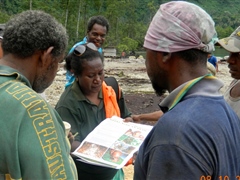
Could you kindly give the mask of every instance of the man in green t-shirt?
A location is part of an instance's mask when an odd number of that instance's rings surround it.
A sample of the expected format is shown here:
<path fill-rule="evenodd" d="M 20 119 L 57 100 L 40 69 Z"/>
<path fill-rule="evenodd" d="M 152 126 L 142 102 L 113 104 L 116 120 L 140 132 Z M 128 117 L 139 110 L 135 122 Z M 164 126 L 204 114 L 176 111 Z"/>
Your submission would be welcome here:
<path fill-rule="evenodd" d="M 54 109 L 38 94 L 44 91 L 52 82 L 56 74 L 59 62 L 63 61 L 68 39 L 65 28 L 50 15 L 41 11 L 34 10 L 30 10 L 19 14 L 7 22 L 5 28 L 2 41 L 3 56 L 0 60 L 0 95 L 1 99 L 0 104 L 0 142 L 1 146 L 0 151 L 0 179 L 70 179 L 77 179 L 76 167 L 70 155 L 70 145 L 65 132 L 63 123 L 60 117 Z"/>

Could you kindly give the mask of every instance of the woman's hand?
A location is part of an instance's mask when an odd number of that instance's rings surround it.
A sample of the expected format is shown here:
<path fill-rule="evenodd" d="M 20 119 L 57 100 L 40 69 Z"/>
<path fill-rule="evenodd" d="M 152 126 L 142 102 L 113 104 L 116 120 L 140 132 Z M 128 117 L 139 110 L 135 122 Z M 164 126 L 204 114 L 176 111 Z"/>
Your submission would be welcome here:
<path fill-rule="evenodd" d="M 124 122 L 133 122 L 133 121 L 132 117 L 128 117 L 124 119 Z"/>
<path fill-rule="evenodd" d="M 131 116 L 133 120 L 133 122 L 140 122 L 142 120 L 140 116 L 141 115 L 133 115 Z"/>

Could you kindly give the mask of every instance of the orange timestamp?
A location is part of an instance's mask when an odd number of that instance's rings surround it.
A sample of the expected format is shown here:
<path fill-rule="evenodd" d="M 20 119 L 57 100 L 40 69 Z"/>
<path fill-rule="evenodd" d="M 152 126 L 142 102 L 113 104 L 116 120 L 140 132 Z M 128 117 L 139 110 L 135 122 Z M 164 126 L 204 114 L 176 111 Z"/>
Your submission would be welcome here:
<path fill-rule="evenodd" d="M 219 175 L 218 180 L 232 180 L 234 179 L 230 179 L 229 176 L 225 175 L 227 176 L 220 176 Z M 201 175 L 200 180 L 212 180 L 212 177 L 210 176 L 202 176 Z M 240 175 L 237 175 L 235 179 L 233 180 L 240 180 Z"/>

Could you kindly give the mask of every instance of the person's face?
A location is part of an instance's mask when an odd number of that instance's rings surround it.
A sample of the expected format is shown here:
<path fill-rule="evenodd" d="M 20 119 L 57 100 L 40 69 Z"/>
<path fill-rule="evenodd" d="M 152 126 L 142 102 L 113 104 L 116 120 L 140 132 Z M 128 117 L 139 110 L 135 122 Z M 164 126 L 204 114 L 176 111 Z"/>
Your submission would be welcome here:
<path fill-rule="evenodd" d="M 122 153 L 119 151 L 115 151 L 111 153 L 111 158 L 113 162 L 117 162 L 119 159 Z"/>
<path fill-rule="evenodd" d="M 89 61 L 84 61 L 83 66 L 83 70 L 81 75 L 77 77 L 78 81 L 79 84 L 83 93 L 83 94 L 87 95 L 88 94 L 97 93 L 101 90 L 102 84 L 104 77 L 104 66 L 101 59 L 100 58 L 96 58 L 96 59 Z"/>
<path fill-rule="evenodd" d="M 163 53 L 154 51 L 147 49 L 146 52 L 146 59 L 145 63 L 147 71 L 147 73 L 151 81 L 153 87 L 157 95 L 158 94 L 160 96 L 164 94 L 167 90 L 167 74 L 165 70 L 163 69 L 159 63 L 156 62 L 161 61 L 162 61 Z"/>
<path fill-rule="evenodd" d="M 137 138 L 141 136 L 141 132 L 140 131 L 136 131 L 132 134 L 134 135 L 132 136 Z"/>
<path fill-rule="evenodd" d="M 231 75 L 231 77 L 233 77 L 235 79 L 240 79 L 240 53 L 230 53 L 230 55 L 227 61 L 229 63 L 228 68 L 230 69 L 229 71 Z"/>
<path fill-rule="evenodd" d="M 94 24 L 92 28 L 87 34 L 88 38 L 88 42 L 91 42 L 95 44 L 98 48 L 102 46 L 105 40 L 105 39 L 107 32 L 107 31 L 106 27 L 98 24 Z"/>
<path fill-rule="evenodd" d="M 38 72 L 32 86 L 33 90 L 34 90 L 39 93 L 41 93 L 47 88 L 51 85 L 55 77 L 57 72 L 58 66 L 59 63 L 62 62 L 63 58 L 64 58 L 64 54 L 63 54 L 57 58 L 53 59 L 54 58 L 49 58 L 49 63 L 45 66 L 43 66 L 42 70 Z"/>

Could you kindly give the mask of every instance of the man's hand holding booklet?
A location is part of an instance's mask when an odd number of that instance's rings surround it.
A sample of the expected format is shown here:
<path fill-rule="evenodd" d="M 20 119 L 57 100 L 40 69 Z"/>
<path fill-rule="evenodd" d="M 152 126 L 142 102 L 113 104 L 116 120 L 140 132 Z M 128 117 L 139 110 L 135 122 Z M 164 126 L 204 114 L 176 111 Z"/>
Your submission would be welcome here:
<path fill-rule="evenodd" d="M 79 161 L 82 161 L 88 163 L 112 168 L 119 169 L 126 165 L 131 158 L 132 158 L 134 153 L 137 152 L 142 143 L 147 135 L 151 130 L 153 126 L 140 124 L 129 122 L 124 122 L 124 119 L 120 118 L 116 116 L 106 119 L 99 124 L 84 140 L 80 145 L 72 154 L 79 157 Z"/>

